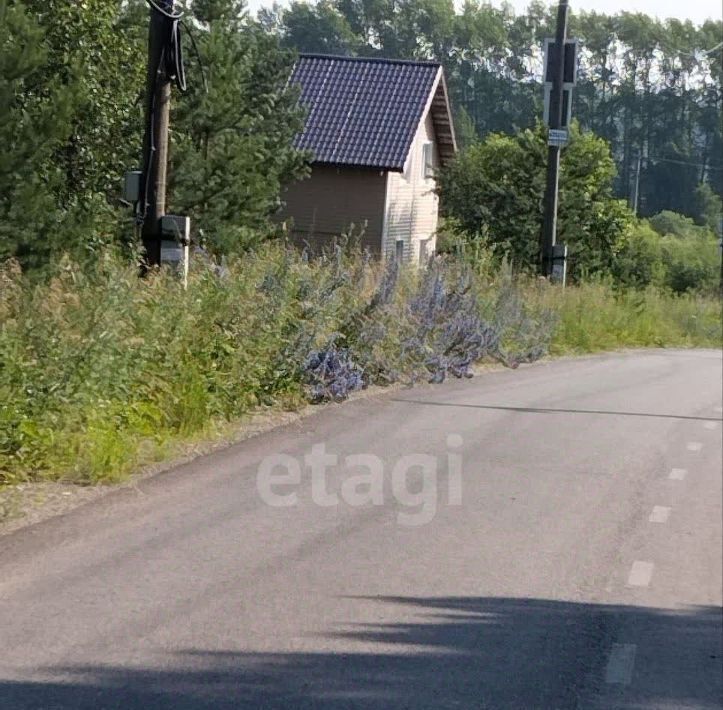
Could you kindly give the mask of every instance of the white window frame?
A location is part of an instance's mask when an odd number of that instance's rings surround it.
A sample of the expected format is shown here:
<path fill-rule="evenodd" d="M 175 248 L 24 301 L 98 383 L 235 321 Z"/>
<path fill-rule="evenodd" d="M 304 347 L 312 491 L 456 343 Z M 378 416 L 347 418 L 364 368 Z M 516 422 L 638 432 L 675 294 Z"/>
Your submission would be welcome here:
<path fill-rule="evenodd" d="M 427 141 L 422 144 L 422 179 L 430 179 L 434 177 L 434 147 L 432 141 Z"/>

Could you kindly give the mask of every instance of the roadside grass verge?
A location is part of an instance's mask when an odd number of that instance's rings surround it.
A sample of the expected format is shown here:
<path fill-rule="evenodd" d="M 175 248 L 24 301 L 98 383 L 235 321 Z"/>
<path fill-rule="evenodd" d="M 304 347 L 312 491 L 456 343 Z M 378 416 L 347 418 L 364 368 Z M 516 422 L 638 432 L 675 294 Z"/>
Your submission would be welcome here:
<path fill-rule="evenodd" d="M 655 289 L 616 291 L 611 285 L 603 283 L 588 283 L 561 290 L 548 288 L 539 294 L 540 306 L 550 308 L 557 315 L 557 323 L 550 347 L 550 354 L 578 354 L 625 348 L 666 347 L 722 347 L 721 304 L 717 298 L 692 294 L 672 295 Z M 533 301 L 536 295 L 530 292 L 529 297 Z"/>
<path fill-rule="evenodd" d="M 451 258 L 436 260 L 425 270 L 399 272 L 392 264 L 385 269 L 357 250 L 337 248 L 318 261 L 278 244 L 268 245 L 221 268 L 197 258 L 187 292 L 168 271 L 139 280 L 136 268 L 107 253 L 88 269 L 63 260 L 42 284 L 27 280 L 12 261 L 0 266 L 0 485 L 41 480 L 70 481 L 83 484 L 120 481 L 140 466 L 175 456 L 180 445 L 227 435 L 230 424 L 261 408 L 294 410 L 310 401 L 338 400 L 370 384 L 438 382 L 450 376 L 470 376 L 473 363 L 490 358 L 512 367 L 550 353 L 578 353 L 623 347 L 666 346 L 720 346 L 721 332 L 719 301 L 691 296 L 671 297 L 654 291 L 618 293 L 603 283 L 560 289 L 534 279 L 513 279 L 503 271 L 477 270 Z"/>

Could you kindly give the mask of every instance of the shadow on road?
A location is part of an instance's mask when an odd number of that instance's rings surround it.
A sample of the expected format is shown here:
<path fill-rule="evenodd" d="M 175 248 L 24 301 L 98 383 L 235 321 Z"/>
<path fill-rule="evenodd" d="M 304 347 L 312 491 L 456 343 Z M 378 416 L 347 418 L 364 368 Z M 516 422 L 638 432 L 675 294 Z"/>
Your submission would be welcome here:
<path fill-rule="evenodd" d="M 167 655 L 161 667 L 68 666 L 41 669 L 45 682 L 0 681 L 0 709 L 15 710 L 20 708 L 69 709 L 103 708 L 195 710 L 217 708 L 367 708 L 371 709 L 434 708 L 546 709 L 551 708 L 719 708 L 721 704 L 721 609 L 702 606 L 678 612 L 640 607 L 585 604 L 532 599 L 378 597 L 358 600 L 363 604 L 378 603 L 382 612 L 393 606 L 409 623 L 381 625 L 348 625 L 333 634 L 334 641 L 346 640 L 350 652 L 257 653 L 192 650 Z M 608 685 L 605 680 L 609 651 L 614 643 L 636 644 L 635 669 L 630 687 Z"/>

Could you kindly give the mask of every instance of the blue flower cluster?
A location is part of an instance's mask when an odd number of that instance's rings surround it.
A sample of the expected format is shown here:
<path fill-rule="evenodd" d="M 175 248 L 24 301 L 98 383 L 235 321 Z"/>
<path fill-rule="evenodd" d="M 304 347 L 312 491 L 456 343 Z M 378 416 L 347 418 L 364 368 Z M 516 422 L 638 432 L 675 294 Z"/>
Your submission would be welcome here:
<path fill-rule="evenodd" d="M 347 320 L 322 349 L 308 350 L 314 333 L 298 338 L 294 351 L 300 355 L 302 377 L 312 401 L 339 400 L 372 383 L 385 384 L 402 381 L 412 384 L 424 378 L 431 383 L 441 383 L 449 377 L 473 377 L 473 364 L 485 358 L 494 359 L 511 367 L 538 359 L 546 353 L 553 325 L 551 321 L 532 318 L 513 285 L 502 285 L 495 301 L 487 302 L 483 298 L 467 265 L 433 258 L 412 280 L 402 279 L 396 262 L 388 262 L 373 294 L 367 302 L 349 311 Z M 323 298 L 331 298 L 340 285 L 357 283 L 338 262 L 333 280 L 324 290 Z M 502 343 L 514 342 L 514 352 L 507 351 Z M 336 345 L 342 339 L 345 347 Z"/>
<path fill-rule="evenodd" d="M 319 402 L 329 400 L 339 401 L 347 398 L 351 392 L 363 389 L 367 384 L 363 369 L 353 359 L 348 348 L 339 348 L 333 340 L 328 346 L 320 350 L 314 350 L 308 356 L 304 364 L 303 370 L 309 389 L 311 402 Z"/>
<path fill-rule="evenodd" d="M 495 356 L 499 349 L 500 337 L 499 329 L 484 321 L 480 315 L 480 303 L 467 275 L 463 273 L 450 276 L 441 264 L 432 262 L 424 273 L 418 290 L 409 305 L 410 320 L 415 325 L 413 334 L 404 344 L 404 349 L 427 371 L 429 383 L 441 383 L 450 375 L 457 377 L 472 377 L 471 366 L 485 356 Z"/>

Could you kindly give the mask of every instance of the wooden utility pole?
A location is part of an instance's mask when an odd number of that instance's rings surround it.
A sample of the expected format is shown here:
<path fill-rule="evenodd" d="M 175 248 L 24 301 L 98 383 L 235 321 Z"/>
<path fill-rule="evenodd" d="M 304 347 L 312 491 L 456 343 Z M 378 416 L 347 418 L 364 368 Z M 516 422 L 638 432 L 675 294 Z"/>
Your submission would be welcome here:
<path fill-rule="evenodd" d="M 143 213 L 142 238 L 147 266 L 159 265 L 161 260 L 161 218 L 166 212 L 166 194 L 171 80 L 166 71 L 165 63 L 169 49 L 172 30 L 172 20 L 157 9 L 151 3 L 149 29 L 145 116 L 145 130 L 143 150 L 143 171 L 140 200 Z M 154 0 L 157 6 L 172 15 L 175 0 Z"/>
<path fill-rule="evenodd" d="M 551 277 L 553 268 L 553 253 L 556 240 L 560 157 L 560 145 L 548 145 L 548 154 L 544 217 L 542 234 L 541 267 L 543 275 Z M 561 0 L 558 6 L 555 45 L 555 51 L 550 53 L 547 61 L 552 62 L 552 87 L 550 96 L 549 119 L 549 129 L 554 130 L 561 128 L 563 121 L 563 101 L 566 39 L 567 39 L 568 0 Z"/>

